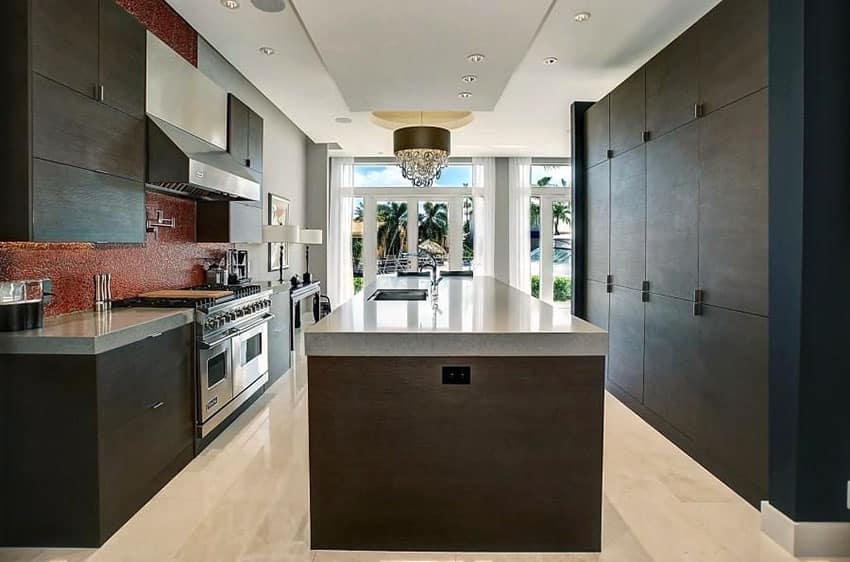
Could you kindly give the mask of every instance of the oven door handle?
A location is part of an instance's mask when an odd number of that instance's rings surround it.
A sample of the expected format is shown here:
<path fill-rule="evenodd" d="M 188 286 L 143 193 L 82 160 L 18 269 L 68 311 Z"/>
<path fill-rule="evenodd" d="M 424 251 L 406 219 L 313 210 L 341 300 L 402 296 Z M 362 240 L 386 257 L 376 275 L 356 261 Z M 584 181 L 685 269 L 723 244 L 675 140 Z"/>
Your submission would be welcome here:
<path fill-rule="evenodd" d="M 238 328 L 232 333 L 232 337 L 237 337 L 258 327 L 269 322 L 271 320 L 275 318 L 274 314 L 268 313 L 270 314 L 264 315 L 262 319 L 248 326 Z"/>
<path fill-rule="evenodd" d="M 209 343 L 205 342 L 201 342 L 198 344 L 201 349 L 208 350 L 216 347 L 225 342 L 230 340 L 234 334 L 228 333 L 227 335 L 219 339 Z"/>

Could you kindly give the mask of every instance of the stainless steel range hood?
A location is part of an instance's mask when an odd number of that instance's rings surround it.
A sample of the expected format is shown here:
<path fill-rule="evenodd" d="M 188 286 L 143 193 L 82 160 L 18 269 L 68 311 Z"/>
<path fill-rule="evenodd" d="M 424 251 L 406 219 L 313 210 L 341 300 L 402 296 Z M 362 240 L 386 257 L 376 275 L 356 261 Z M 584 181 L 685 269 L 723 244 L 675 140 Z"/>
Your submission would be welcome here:
<path fill-rule="evenodd" d="M 199 71 L 149 32 L 147 42 L 147 92 L 146 96 L 148 159 L 146 184 L 152 189 L 195 198 L 214 200 L 240 200 L 259 201 L 261 197 L 260 179 L 251 170 L 243 166 L 226 150 L 227 134 L 227 94 Z"/>

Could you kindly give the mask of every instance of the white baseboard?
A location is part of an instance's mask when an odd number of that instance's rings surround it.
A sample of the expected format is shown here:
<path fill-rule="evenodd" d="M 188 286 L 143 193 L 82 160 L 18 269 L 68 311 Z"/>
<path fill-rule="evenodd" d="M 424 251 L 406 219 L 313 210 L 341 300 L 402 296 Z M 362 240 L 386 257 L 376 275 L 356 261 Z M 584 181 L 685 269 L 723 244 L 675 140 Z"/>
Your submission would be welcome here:
<path fill-rule="evenodd" d="M 762 501 L 761 506 L 761 529 L 764 533 L 790 553 L 797 557 L 850 557 L 850 523 L 844 522 L 795 522 L 766 501 Z"/>

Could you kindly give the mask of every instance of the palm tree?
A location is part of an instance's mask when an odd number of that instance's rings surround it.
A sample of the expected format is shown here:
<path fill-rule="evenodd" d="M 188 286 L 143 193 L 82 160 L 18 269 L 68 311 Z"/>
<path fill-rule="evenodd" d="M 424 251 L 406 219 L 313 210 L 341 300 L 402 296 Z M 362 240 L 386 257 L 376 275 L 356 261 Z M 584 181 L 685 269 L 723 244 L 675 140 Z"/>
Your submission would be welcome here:
<path fill-rule="evenodd" d="M 384 256 L 397 255 L 405 245 L 406 237 L 407 215 L 407 202 L 388 202 L 378 203 L 377 210 L 378 231 L 377 235 L 379 248 Z"/>
<path fill-rule="evenodd" d="M 446 203 L 425 202 L 422 208 L 424 212 L 419 213 L 419 235 L 421 240 L 431 240 L 446 248 L 446 242 L 448 231 L 448 211 Z"/>
<path fill-rule="evenodd" d="M 556 234 L 560 234 L 559 227 L 562 220 L 565 225 L 571 225 L 571 211 L 569 202 L 555 201 L 553 204 L 554 232 Z"/>
<path fill-rule="evenodd" d="M 537 197 L 530 197 L 530 225 L 532 228 L 536 226 L 539 227 L 540 223 L 540 199 Z"/>

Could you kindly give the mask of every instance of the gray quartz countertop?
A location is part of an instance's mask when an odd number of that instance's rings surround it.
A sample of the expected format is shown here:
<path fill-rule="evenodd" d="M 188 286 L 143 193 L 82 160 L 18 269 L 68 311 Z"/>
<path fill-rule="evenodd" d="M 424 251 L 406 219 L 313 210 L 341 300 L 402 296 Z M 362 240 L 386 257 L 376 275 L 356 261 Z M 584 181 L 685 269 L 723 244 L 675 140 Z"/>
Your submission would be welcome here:
<path fill-rule="evenodd" d="M 429 288 L 430 280 L 426 278 L 382 278 L 362 291 L 318 323 L 305 328 L 305 349 L 308 356 L 545 356 L 607 355 L 608 336 L 606 331 L 572 315 L 569 309 L 555 307 L 490 277 L 477 276 L 473 278 L 444 278 L 437 288 L 438 298 L 421 301 L 373 301 L 369 299 L 378 288 Z"/>
<path fill-rule="evenodd" d="M 119 308 L 103 312 L 88 311 L 68 314 L 46 319 L 43 328 L 39 329 L 13 332 L 0 332 L 0 354 L 92 355 L 102 353 L 193 322 L 194 310 L 187 308 Z"/>

